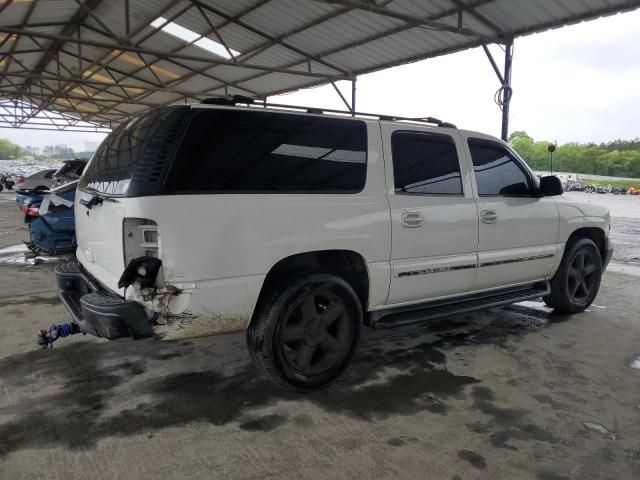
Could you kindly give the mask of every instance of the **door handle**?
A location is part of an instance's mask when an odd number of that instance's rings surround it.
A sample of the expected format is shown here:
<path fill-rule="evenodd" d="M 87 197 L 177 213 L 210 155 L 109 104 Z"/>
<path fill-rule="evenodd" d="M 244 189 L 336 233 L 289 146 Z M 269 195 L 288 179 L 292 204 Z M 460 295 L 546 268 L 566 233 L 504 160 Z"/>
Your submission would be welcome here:
<path fill-rule="evenodd" d="M 480 215 L 481 222 L 484 223 L 488 224 L 495 223 L 497 222 L 498 216 L 495 210 L 483 210 Z"/>
<path fill-rule="evenodd" d="M 417 228 L 423 226 L 425 222 L 424 217 L 422 213 L 416 212 L 406 212 L 401 214 L 401 223 L 403 227 L 408 228 Z"/>

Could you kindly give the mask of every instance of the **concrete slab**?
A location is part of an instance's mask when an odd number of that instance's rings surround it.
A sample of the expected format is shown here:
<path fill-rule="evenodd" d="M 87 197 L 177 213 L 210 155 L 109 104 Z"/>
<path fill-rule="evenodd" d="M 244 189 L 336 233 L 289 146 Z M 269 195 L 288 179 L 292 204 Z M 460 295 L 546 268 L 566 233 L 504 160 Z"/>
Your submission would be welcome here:
<path fill-rule="evenodd" d="M 537 301 L 441 321 L 424 328 L 366 333 L 352 369 L 341 381 L 324 391 L 306 395 L 288 394 L 266 382 L 251 365 L 241 334 L 170 343 L 150 340 L 106 342 L 80 335 L 60 340 L 51 352 L 35 348 L 35 330 L 69 318 L 56 296 L 52 265 L 0 265 L 0 479 L 150 479 L 205 478 L 456 479 L 636 479 L 640 477 L 640 370 L 630 367 L 640 355 L 640 278 L 617 273 L 607 274 L 595 303 L 587 312 L 572 317 L 555 315 Z M 11 231 L 11 241 L 0 246 L 15 244 L 23 232 L 15 205 L 0 203 L 0 231 Z"/>

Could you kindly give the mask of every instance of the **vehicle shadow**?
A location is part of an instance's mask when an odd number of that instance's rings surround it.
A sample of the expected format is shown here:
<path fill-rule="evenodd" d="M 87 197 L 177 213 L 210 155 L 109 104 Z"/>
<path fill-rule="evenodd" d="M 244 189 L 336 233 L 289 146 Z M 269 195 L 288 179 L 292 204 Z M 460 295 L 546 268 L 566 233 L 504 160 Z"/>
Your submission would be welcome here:
<path fill-rule="evenodd" d="M 447 368 L 447 356 L 462 346 L 490 344 L 506 346 L 529 333 L 566 318 L 532 308 L 512 306 L 438 321 L 421 327 L 365 332 L 360 349 L 349 371 L 338 381 L 326 389 L 306 394 L 287 392 L 265 380 L 249 361 L 241 334 L 205 338 L 179 342 L 134 341 L 124 340 L 108 343 L 80 342 L 54 348 L 53 352 L 29 351 L 0 359 L 0 382 L 11 393 L 0 406 L 0 417 L 11 419 L 0 425 L 0 457 L 17 450 L 55 446 L 85 449 L 105 437 L 134 435 L 195 422 L 206 422 L 221 426 L 233 423 L 233 429 L 270 431 L 289 421 L 304 428 L 313 423 L 306 415 L 289 417 L 288 409 L 280 408 L 281 402 L 294 402 L 304 408 L 308 405 L 367 421 L 392 415 L 406 415 L 421 411 L 446 415 L 447 399 L 465 397 L 465 387 L 482 381 L 459 370 L 452 372 Z"/>

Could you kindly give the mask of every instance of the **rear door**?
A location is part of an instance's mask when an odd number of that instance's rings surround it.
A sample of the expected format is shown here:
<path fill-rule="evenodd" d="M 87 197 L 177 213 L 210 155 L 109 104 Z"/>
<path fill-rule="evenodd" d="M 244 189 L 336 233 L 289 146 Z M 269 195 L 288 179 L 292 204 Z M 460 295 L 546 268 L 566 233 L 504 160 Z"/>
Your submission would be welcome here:
<path fill-rule="evenodd" d="M 559 250 L 558 245 L 559 214 L 555 200 L 551 197 L 537 197 L 537 179 L 517 155 L 504 144 L 490 137 L 461 132 L 473 163 L 479 218 L 478 271 L 473 289 L 480 290 L 518 284 L 544 279 L 551 273 Z"/>
<path fill-rule="evenodd" d="M 470 173 L 461 145 L 458 130 L 447 128 L 429 128 L 382 123 L 382 129 L 392 227 L 392 276 L 388 304 L 412 303 L 436 298 L 464 293 L 472 288 L 476 272 L 478 228 L 476 203 L 472 193 Z"/>

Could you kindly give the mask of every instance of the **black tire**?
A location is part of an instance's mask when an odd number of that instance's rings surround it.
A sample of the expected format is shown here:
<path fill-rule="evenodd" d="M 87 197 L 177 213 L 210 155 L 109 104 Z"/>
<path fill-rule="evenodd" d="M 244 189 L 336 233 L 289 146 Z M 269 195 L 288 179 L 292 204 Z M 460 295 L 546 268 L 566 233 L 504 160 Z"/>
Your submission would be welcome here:
<path fill-rule="evenodd" d="M 344 372 L 351 360 L 358 344 L 363 316 L 362 308 L 358 296 L 346 281 L 334 275 L 321 273 L 315 273 L 302 276 L 273 290 L 262 304 L 247 332 L 247 345 L 253 361 L 269 378 L 285 388 L 300 391 L 307 391 L 324 386 Z"/>
<path fill-rule="evenodd" d="M 592 240 L 587 238 L 580 238 L 568 245 L 558 270 L 551 281 L 551 294 L 542 298 L 546 304 L 559 312 L 572 314 L 584 311 L 593 302 L 598 292 L 602 274 L 602 259 L 598 248 Z"/>

